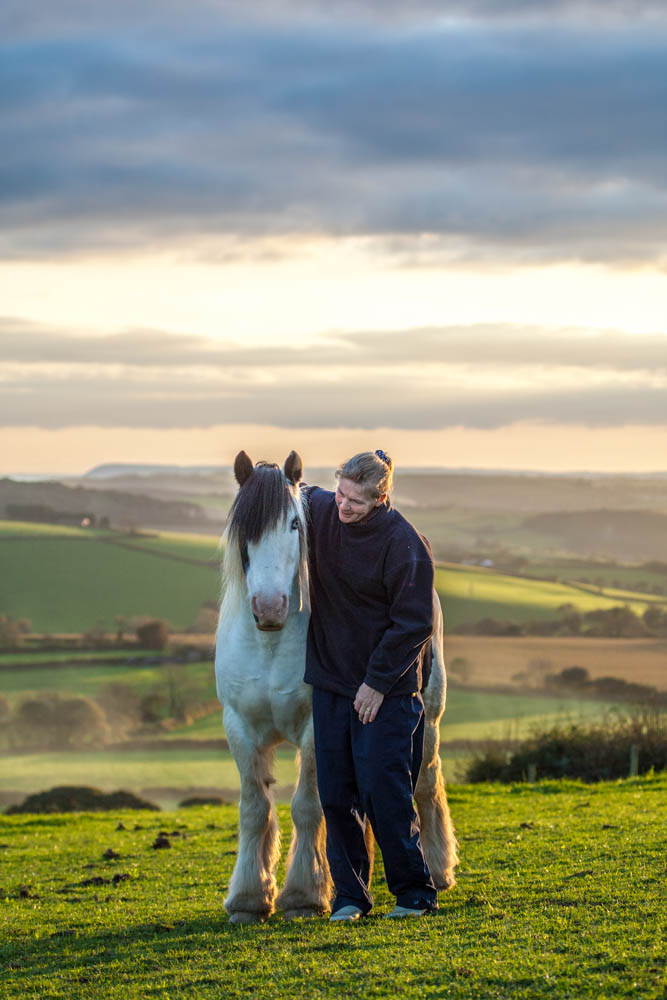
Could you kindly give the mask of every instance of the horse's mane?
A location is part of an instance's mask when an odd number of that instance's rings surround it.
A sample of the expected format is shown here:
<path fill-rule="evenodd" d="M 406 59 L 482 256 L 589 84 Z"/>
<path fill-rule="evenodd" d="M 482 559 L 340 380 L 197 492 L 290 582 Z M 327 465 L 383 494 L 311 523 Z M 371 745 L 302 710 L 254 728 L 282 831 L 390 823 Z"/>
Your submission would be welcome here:
<path fill-rule="evenodd" d="M 294 488 L 277 465 L 260 461 L 238 492 L 229 513 L 223 539 L 225 546 L 222 574 L 222 595 L 220 619 L 226 618 L 237 613 L 243 599 L 247 595 L 245 573 L 248 561 L 248 545 L 259 541 L 265 532 L 275 529 L 283 522 L 296 516 L 298 521 L 300 559 L 298 572 L 300 595 L 300 610 L 308 600 L 308 582 L 306 516 L 300 490 Z"/>

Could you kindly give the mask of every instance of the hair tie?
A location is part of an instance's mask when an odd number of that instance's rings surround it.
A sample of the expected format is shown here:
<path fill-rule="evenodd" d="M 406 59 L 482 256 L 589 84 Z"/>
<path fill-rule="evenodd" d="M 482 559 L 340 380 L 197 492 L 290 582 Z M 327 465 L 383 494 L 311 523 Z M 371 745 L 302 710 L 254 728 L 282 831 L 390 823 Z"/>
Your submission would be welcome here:
<path fill-rule="evenodd" d="M 374 453 L 389 467 L 389 460 L 383 450 L 377 449 Z"/>

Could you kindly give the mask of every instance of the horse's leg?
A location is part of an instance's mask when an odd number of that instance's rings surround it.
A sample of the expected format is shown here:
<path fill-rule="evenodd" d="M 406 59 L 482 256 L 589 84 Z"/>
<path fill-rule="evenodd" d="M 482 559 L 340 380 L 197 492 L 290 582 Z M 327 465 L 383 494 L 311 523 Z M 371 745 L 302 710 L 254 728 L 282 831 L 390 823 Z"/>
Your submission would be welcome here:
<path fill-rule="evenodd" d="M 239 849 L 236 863 L 224 904 L 232 923 L 249 923 L 264 920 L 273 912 L 276 893 L 275 868 L 279 854 L 279 829 L 273 801 L 269 791 L 272 780 L 270 772 L 270 750 L 257 748 L 245 730 L 242 721 L 233 713 L 225 711 L 225 726 L 227 737 L 238 767 L 241 779 Z"/>
<path fill-rule="evenodd" d="M 312 718 L 306 726 L 300 742 L 300 770 L 298 782 L 291 804 L 293 834 L 287 861 L 287 874 L 284 887 L 277 900 L 277 906 L 283 911 L 285 918 L 318 916 L 329 910 L 332 887 L 326 855 L 326 831 L 317 786 L 312 723 Z"/>

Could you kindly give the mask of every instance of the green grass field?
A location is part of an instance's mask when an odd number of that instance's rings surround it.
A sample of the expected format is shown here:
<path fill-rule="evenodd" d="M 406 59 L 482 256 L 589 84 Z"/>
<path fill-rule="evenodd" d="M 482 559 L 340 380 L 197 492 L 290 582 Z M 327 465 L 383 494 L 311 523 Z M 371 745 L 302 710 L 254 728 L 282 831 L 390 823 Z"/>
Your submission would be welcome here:
<path fill-rule="evenodd" d="M 532 620 L 547 620 L 557 618 L 559 606 L 572 603 L 581 613 L 599 608 L 610 608 L 620 603 L 628 603 L 636 613 L 642 614 L 647 605 L 646 599 L 636 594 L 627 594 L 619 601 L 598 593 L 560 583 L 536 580 L 502 574 L 489 569 L 451 564 L 440 564 L 436 570 L 436 587 L 443 603 L 446 627 L 453 627 L 463 622 L 475 622 L 486 617 L 520 623 Z"/>
<path fill-rule="evenodd" d="M 0 848 L 3 860 L 0 959 L 5 1000 L 173 1000 L 177 998 L 283 1000 L 295 997 L 441 998 L 520 1000 L 594 1000 L 631 997 L 652 1000 L 664 997 L 664 830 L 666 825 L 667 779 L 664 775 L 595 786 L 553 782 L 529 786 L 456 787 L 449 792 L 462 860 L 456 888 L 441 896 L 438 915 L 407 923 L 381 920 L 392 904 L 379 862 L 374 880 L 375 909 L 370 917 L 353 926 L 331 924 L 324 918 L 290 923 L 275 915 L 264 926 L 230 926 L 222 905 L 236 853 L 238 814 L 236 807 L 208 807 L 156 815 L 144 813 L 39 817 L 0 817 Z M 173 834 L 169 851 L 150 848 L 159 829 Z M 290 827 L 286 806 L 279 813 L 286 836 Z M 119 855 L 110 861 L 102 857 L 109 847 Z"/>
<path fill-rule="evenodd" d="M 93 539 L 76 540 L 56 537 L 0 541 L 0 560 L 4 569 L 0 581 L 0 610 L 14 618 L 30 618 L 34 632 L 79 632 L 91 628 L 99 618 L 105 620 L 111 631 L 115 615 L 129 617 L 141 615 L 163 618 L 179 629 L 192 625 L 203 602 L 217 600 L 219 589 L 219 574 L 216 568 L 168 560 Z"/>
<path fill-rule="evenodd" d="M 658 586 L 667 589 L 667 575 L 646 569 L 640 566 L 613 566 L 592 561 L 558 560 L 549 562 L 540 560 L 530 563 L 529 572 L 536 577 L 557 577 L 563 581 L 571 581 L 584 580 L 610 588 L 617 582 L 627 589 L 631 590 L 639 585 Z"/>
<path fill-rule="evenodd" d="M 116 614 L 128 617 L 147 615 L 167 619 L 176 630 L 190 626 L 204 601 L 216 601 L 219 593 L 218 542 L 217 537 L 165 532 L 156 537 L 103 535 L 102 539 L 84 529 L 46 527 L 46 532 L 35 531 L 33 538 L 10 538 L 11 533 L 21 535 L 33 526 L 0 521 L 0 557 L 4 571 L 0 580 L 0 612 L 15 618 L 29 618 L 35 632 L 75 632 L 88 630 L 101 618 L 111 631 Z M 625 602 L 641 614 L 651 599 L 627 590 L 613 597 L 566 584 L 508 576 L 492 570 L 455 564 L 440 564 L 436 573 L 436 585 L 445 608 L 446 623 L 449 628 L 488 617 L 519 622 L 557 617 L 557 607 L 568 602 L 583 612 Z"/>

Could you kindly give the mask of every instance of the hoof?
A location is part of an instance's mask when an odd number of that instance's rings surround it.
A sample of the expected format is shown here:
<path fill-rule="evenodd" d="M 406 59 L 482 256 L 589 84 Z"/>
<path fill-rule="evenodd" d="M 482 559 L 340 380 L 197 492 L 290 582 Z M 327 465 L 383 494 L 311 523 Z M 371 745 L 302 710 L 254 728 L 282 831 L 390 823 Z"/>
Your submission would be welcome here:
<path fill-rule="evenodd" d="M 284 911 L 283 916 L 285 920 L 302 919 L 309 919 L 323 916 L 325 911 L 324 910 L 311 907 L 304 907 L 302 908 L 293 908 Z"/>
<path fill-rule="evenodd" d="M 230 923 L 238 925 L 243 924 L 251 924 L 264 922 L 269 914 L 263 914 L 251 912 L 245 912 L 241 911 L 230 914 Z"/>
<path fill-rule="evenodd" d="M 454 872 L 449 872 L 439 879 L 434 879 L 434 883 L 437 891 L 445 891 L 453 888 L 456 884 L 456 878 Z"/>

